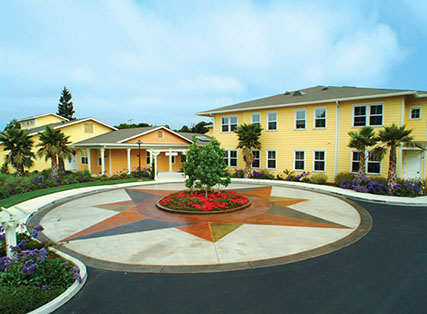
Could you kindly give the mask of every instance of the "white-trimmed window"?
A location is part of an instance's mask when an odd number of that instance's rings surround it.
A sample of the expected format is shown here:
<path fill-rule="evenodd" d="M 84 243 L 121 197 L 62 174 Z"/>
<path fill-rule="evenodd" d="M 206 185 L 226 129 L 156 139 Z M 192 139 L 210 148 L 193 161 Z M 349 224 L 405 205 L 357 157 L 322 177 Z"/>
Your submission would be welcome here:
<path fill-rule="evenodd" d="M 366 170 L 367 174 L 380 174 L 381 172 L 381 161 L 378 160 L 374 154 L 370 155 L 368 151 L 367 153 L 366 160 Z"/>
<path fill-rule="evenodd" d="M 102 154 L 99 150 L 98 152 L 98 165 L 101 166 L 102 166 L 102 155 L 100 154 Z"/>
<path fill-rule="evenodd" d="M 146 164 L 149 165 L 150 165 L 150 152 L 148 151 L 146 151 Z"/>
<path fill-rule="evenodd" d="M 252 163 L 252 168 L 259 169 L 260 167 L 260 150 L 252 150 L 252 154 L 254 155 L 254 159 Z"/>
<path fill-rule="evenodd" d="M 224 159 L 228 167 L 237 167 L 237 150 L 225 150 L 224 153 Z"/>
<path fill-rule="evenodd" d="M 237 118 L 237 114 L 236 116 L 229 116 L 221 117 L 221 132 L 224 133 L 233 132 L 237 127 L 238 122 Z"/>
<path fill-rule="evenodd" d="M 383 124 L 384 108 L 384 104 L 374 103 L 373 104 L 355 105 L 353 107 L 353 127 L 364 126 L 382 126 Z"/>
<path fill-rule="evenodd" d="M 277 130 L 277 112 L 268 112 L 267 115 L 267 129 L 268 131 Z"/>
<path fill-rule="evenodd" d="M 277 155 L 276 150 L 267 150 L 266 153 L 267 157 L 266 159 L 267 163 L 266 168 L 269 169 L 276 169 L 276 161 Z"/>
<path fill-rule="evenodd" d="M 81 164 L 83 165 L 87 165 L 88 163 L 88 151 L 86 150 L 81 150 Z"/>
<path fill-rule="evenodd" d="M 252 113 L 251 116 L 251 123 L 254 124 L 259 124 L 260 126 L 261 122 L 261 114 L 259 113 Z"/>
<path fill-rule="evenodd" d="M 351 153 L 351 172 L 354 173 L 358 173 L 360 168 L 360 152 L 358 151 L 352 150 Z"/>
<path fill-rule="evenodd" d="M 303 150 L 295 150 L 294 153 L 294 170 L 300 171 L 301 170 L 305 170 L 305 151 Z"/>
<path fill-rule="evenodd" d="M 314 150 L 313 153 L 313 171 L 318 172 L 324 172 L 325 170 L 325 160 L 326 162 L 325 154 L 326 156 L 325 150 Z"/>
<path fill-rule="evenodd" d="M 94 132 L 94 124 L 92 123 L 84 123 L 84 133 L 89 134 L 93 134 Z"/>
<path fill-rule="evenodd" d="M 171 163 L 174 164 L 175 164 L 175 156 L 172 155 L 171 158 Z"/>
<path fill-rule="evenodd" d="M 316 129 L 325 129 L 326 127 L 327 108 L 325 107 L 321 107 L 319 108 L 314 108 L 314 123 L 313 127 Z"/>
<path fill-rule="evenodd" d="M 410 106 L 409 109 L 409 120 L 418 120 L 422 119 L 422 106 L 418 105 L 416 106 Z"/>
<path fill-rule="evenodd" d="M 306 129 L 306 109 L 295 109 L 294 113 L 295 123 L 295 129 Z"/>

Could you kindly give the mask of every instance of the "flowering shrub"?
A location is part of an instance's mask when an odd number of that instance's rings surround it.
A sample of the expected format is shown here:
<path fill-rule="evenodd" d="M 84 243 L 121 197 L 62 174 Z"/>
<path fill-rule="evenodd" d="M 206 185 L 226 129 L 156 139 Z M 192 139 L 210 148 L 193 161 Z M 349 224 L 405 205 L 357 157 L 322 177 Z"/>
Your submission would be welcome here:
<path fill-rule="evenodd" d="M 376 181 L 374 177 L 368 178 L 364 174 L 360 174 L 352 180 L 343 180 L 340 185 L 341 188 L 347 189 L 351 189 L 358 192 L 376 194 L 385 195 L 389 193 L 389 188 L 387 184 L 382 184 Z M 394 195 L 399 196 L 410 197 L 414 197 L 422 194 L 422 188 L 420 188 L 420 182 L 404 182 L 398 184 L 394 186 Z"/>
<path fill-rule="evenodd" d="M 235 169 L 234 172 L 230 172 L 230 177 L 235 178 L 244 178 L 245 171 L 242 169 Z"/>
<path fill-rule="evenodd" d="M 207 199 L 205 196 L 205 191 L 196 191 L 192 193 L 188 191 L 180 192 L 173 193 L 165 197 L 160 201 L 160 205 L 176 210 L 199 211 L 218 211 L 236 208 L 247 204 L 249 200 L 240 194 L 234 191 L 215 192 L 209 191 Z"/>
<path fill-rule="evenodd" d="M 45 244 L 34 240 L 38 235 L 38 232 L 42 231 L 44 227 L 38 226 L 29 234 L 18 234 L 18 240 L 22 239 L 17 246 L 11 248 L 15 255 L 11 258 L 4 255 L 4 249 L 5 243 L 4 230 L 0 226 L 0 245 L 3 249 L 3 255 L 0 251 L 0 298 L 2 302 L 0 305 L 0 312 L 27 312 L 51 300 L 64 291 L 76 280 L 81 283 L 82 281 L 78 268 L 74 267 L 51 251 Z M 27 303 L 22 299 L 15 297 L 22 294 L 32 301 Z M 17 309 L 22 307 L 26 310 L 18 311 Z M 23 307 L 21 303 L 26 303 Z"/>
<path fill-rule="evenodd" d="M 255 179 L 263 179 L 274 180 L 275 178 L 275 176 L 266 170 L 256 171 L 255 169 L 252 174 L 252 178 Z"/>

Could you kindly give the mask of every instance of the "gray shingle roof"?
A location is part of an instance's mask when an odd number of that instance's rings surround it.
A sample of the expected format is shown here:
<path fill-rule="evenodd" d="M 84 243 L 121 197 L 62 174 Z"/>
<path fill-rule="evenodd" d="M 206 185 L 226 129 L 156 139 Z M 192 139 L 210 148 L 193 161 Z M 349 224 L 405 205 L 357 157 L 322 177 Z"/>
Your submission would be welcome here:
<path fill-rule="evenodd" d="M 154 126 L 152 127 L 145 127 L 124 129 L 120 129 L 116 131 L 112 131 L 98 136 L 93 137 L 89 139 L 74 143 L 77 145 L 80 144 L 88 145 L 86 144 L 116 144 L 121 141 L 130 138 L 139 134 L 147 132 L 155 129 L 159 126 Z M 210 139 L 211 138 L 203 134 L 190 133 L 178 132 L 174 132 L 180 135 L 191 141 L 192 137 L 195 135 L 202 136 L 206 137 Z M 206 142 L 197 141 L 199 145 L 205 145 Z"/>
<path fill-rule="evenodd" d="M 210 113 L 217 113 L 222 112 L 248 110 L 254 108 L 259 108 L 283 105 L 290 105 L 302 103 L 310 103 L 323 102 L 350 99 L 356 97 L 362 97 L 371 98 L 374 96 L 382 96 L 390 94 L 404 93 L 411 94 L 415 93 L 415 91 L 408 90 L 388 89 L 363 88 L 346 86 L 340 87 L 329 86 L 325 90 L 324 86 L 316 86 L 308 88 L 297 91 L 292 91 L 273 96 L 258 99 L 218 108 L 201 112 L 197 115 L 206 115 Z M 423 91 L 418 93 L 427 93 Z"/>

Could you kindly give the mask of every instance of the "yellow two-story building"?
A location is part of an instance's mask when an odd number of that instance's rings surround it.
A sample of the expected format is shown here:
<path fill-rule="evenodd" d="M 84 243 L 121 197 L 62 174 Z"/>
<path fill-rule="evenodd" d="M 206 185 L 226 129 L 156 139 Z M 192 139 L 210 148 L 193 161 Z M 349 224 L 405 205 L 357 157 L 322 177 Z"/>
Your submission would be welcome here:
<path fill-rule="evenodd" d="M 370 126 L 377 130 L 394 123 L 398 125 L 406 125 L 408 129 L 412 129 L 412 135 L 418 144 L 427 147 L 427 92 L 423 91 L 381 89 L 348 87 L 318 86 L 300 90 L 288 91 L 282 94 L 227 106 L 197 113 L 201 116 L 213 118 L 212 135 L 219 140 L 226 151 L 225 159 L 230 169 L 244 169 L 243 153 L 237 149 L 237 136 L 233 131 L 239 124 L 259 123 L 263 129 L 261 137 L 262 149 L 254 151 L 255 159 L 252 165 L 253 169 L 265 169 L 279 175 L 286 169 L 297 172 L 325 173 L 331 182 L 338 172 L 358 172 L 359 162 L 359 153 L 349 148 L 349 131 L 356 131 L 364 126 Z M 398 177 L 403 178 L 426 178 L 427 168 L 426 153 L 420 149 L 400 147 L 398 154 Z M 367 174 L 387 176 L 388 166 L 388 155 L 381 161 L 367 157 L 366 164 Z"/>

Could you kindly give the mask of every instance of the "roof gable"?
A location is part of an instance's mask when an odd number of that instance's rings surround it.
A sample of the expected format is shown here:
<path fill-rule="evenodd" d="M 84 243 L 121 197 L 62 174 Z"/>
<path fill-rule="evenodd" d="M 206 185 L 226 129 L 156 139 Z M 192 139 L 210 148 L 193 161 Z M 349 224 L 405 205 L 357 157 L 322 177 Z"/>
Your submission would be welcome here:
<path fill-rule="evenodd" d="M 118 143 L 135 143 L 139 140 L 145 143 L 156 144 L 191 144 L 192 141 L 181 135 L 163 126 L 160 126 L 132 136 L 118 141 Z"/>

